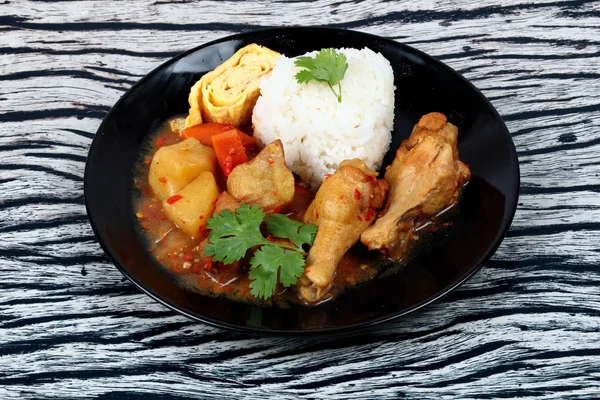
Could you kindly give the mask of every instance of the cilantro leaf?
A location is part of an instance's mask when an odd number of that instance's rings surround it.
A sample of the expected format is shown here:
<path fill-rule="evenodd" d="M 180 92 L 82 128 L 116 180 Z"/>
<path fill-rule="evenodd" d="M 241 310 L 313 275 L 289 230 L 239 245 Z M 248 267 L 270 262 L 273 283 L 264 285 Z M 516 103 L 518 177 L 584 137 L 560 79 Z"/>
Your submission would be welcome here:
<path fill-rule="evenodd" d="M 304 270 L 304 266 L 305 262 L 304 258 L 300 252 L 294 251 L 284 250 L 283 258 L 282 256 L 281 261 L 281 267 L 280 271 L 279 280 L 284 287 L 288 287 L 296 283 L 299 277 L 303 276 Z"/>
<path fill-rule="evenodd" d="M 304 56 L 298 57 L 295 61 L 295 65 L 304 69 L 298 72 L 295 77 L 299 83 L 306 83 L 313 79 L 319 82 L 326 82 L 338 100 L 338 102 L 342 102 L 341 82 L 348 67 L 347 58 L 343 53 L 339 52 L 332 48 L 327 48 L 320 51 L 313 57 Z M 338 88 L 337 94 L 334 88 L 336 84 Z"/>
<path fill-rule="evenodd" d="M 308 69 L 312 69 L 313 67 L 313 58 L 308 56 L 302 56 L 297 58 L 295 61 L 295 65 L 304 68 Z"/>
<path fill-rule="evenodd" d="M 328 81 L 332 86 L 338 84 L 344 76 L 348 66 L 346 57 L 343 53 L 339 53 L 333 49 L 324 49 L 316 55 L 313 65 L 317 71 L 324 71 L 321 76 L 327 76 L 324 80 Z"/>
<path fill-rule="evenodd" d="M 268 245 L 270 246 L 263 246 L 258 250 L 254 254 L 250 261 L 251 267 L 249 271 L 251 293 L 253 296 L 265 299 L 271 296 L 276 287 L 278 279 L 286 288 L 296 283 L 298 278 L 304 273 L 304 259 L 300 252 L 284 249 L 282 247 Z"/>
<path fill-rule="evenodd" d="M 281 214 L 273 214 L 266 219 L 268 229 L 270 234 L 276 237 L 288 239 L 295 245 L 301 249 L 304 244 L 312 245 L 316 234 L 317 228 L 315 224 L 305 224 L 291 219 L 285 215 Z"/>
<path fill-rule="evenodd" d="M 255 205 L 250 206 L 243 204 L 233 212 L 226 210 L 212 216 L 207 222 L 207 228 L 211 230 L 203 251 L 204 255 L 228 264 L 243 258 L 250 249 L 257 247 L 250 261 L 249 273 L 251 294 L 256 297 L 266 299 L 272 296 L 279 281 L 286 288 L 296 283 L 298 279 L 304 272 L 304 259 L 305 251 L 302 246 L 307 245 L 312 245 L 317 229 L 315 225 L 309 225 L 293 220 L 282 214 L 274 214 L 265 219 L 265 212 Z M 268 231 L 273 236 L 289 240 L 293 243 L 281 242 L 273 242 L 265 239 L 260 229 L 263 220 L 267 222 Z"/>
<path fill-rule="evenodd" d="M 250 284 L 251 294 L 256 297 L 266 299 L 270 297 L 276 288 L 278 277 L 278 271 L 281 265 L 277 260 L 279 252 L 283 254 L 283 248 L 272 246 L 265 246 L 256 251 L 250 261 L 251 267 L 249 271 L 249 277 L 252 281 Z"/>
<path fill-rule="evenodd" d="M 208 237 L 208 242 L 204 247 L 203 253 L 207 256 L 212 256 L 215 261 L 221 261 L 226 264 L 230 264 L 244 257 L 247 251 L 254 246 L 267 242 L 260 231 L 260 226 L 264 219 L 265 215 L 262 209 L 255 205 L 251 206 L 243 204 L 233 214 L 231 211 L 225 210 L 218 214 L 214 214 L 207 222 L 207 228 L 212 230 Z"/>
<path fill-rule="evenodd" d="M 301 83 L 306 83 L 314 79 L 314 77 L 312 73 L 310 71 L 306 70 L 301 70 L 303 71 L 299 71 L 295 76 L 298 82 Z"/>

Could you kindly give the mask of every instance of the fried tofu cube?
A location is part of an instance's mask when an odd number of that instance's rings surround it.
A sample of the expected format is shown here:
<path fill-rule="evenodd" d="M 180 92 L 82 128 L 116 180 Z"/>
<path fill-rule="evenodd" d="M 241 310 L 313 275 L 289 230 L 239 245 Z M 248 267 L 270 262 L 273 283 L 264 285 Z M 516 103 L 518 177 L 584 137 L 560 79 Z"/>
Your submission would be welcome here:
<path fill-rule="evenodd" d="M 272 211 L 286 206 L 291 203 L 295 190 L 295 181 L 292 173 L 286 166 L 283 147 L 281 140 L 276 140 L 268 145 L 253 159 L 245 163 L 236 166 L 228 177 L 227 186 L 228 191 L 236 201 L 247 204 L 255 204 L 267 211 Z"/>

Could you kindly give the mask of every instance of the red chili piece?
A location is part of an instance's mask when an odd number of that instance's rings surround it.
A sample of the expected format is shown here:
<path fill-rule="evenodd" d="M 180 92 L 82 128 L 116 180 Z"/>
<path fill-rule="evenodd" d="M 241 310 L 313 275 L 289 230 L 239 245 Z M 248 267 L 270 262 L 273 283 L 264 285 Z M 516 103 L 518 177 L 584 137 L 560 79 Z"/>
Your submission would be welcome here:
<path fill-rule="evenodd" d="M 371 208 L 370 208 L 365 212 L 364 217 L 366 221 L 368 221 L 372 220 L 375 216 L 375 211 Z"/>
<path fill-rule="evenodd" d="M 171 205 L 175 203 L 181 199 L 183 197 L 180 195 L 173 195 L 167 199 L 167 203 Z"/>
<path fill-rule="evenodd" d="M 298 183 L 296 183 L 295 186 L 295 190 L 298 192 L 306 193 L 310 193 L 310 189 Z"/>
<path fill-rule="evenodd" d="M 359 190 L 357 189 L 355 189 L 354 193 L 354 197 L 356 200 L 360 200 L 361 196 L 361 194 Z"/>
<path fill-rule="evenodd" d="M 168 181 L 166 177 L 160 177 L 159 180 L 159 182 L 163 183 L 161 184 L 166 184 Z"/>
<path fill-rule="evenodd" d="M 158 139 L 157 138 L 156 145 L 160 147 L 164 145 L 166 140 L 166 137 L 163 136 Z"/>

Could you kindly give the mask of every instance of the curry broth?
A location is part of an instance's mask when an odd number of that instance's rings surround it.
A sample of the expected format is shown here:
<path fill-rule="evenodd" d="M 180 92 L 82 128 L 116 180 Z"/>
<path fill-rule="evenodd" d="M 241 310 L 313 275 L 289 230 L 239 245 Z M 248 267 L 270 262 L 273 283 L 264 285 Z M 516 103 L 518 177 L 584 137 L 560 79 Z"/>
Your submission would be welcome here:
<path fill-rule="evenodd" d="M 145 239 L 147 248 L 155 257 L 156 261 L 180 277 L 183 284 L 191 286 L 200 293 L 213 296 L 226 296 L 232 300 L 285 307 L 290 302 L 307 304 L 297 296 L 294 289 L 278 286 L 273 296 L 268 300 L 257 299 L 250 294 L 247 257 L 239 262 L 231 265 L 213 263 L 202 256 L 200 245 L 209 233 L 204 230 L 197 238 L 191 238 L 168 219 L 163 211 L 161 202 L 154 196 L 148 181 L 149 168 L 154 153 L 162 146 L 174 144 L 182 140 L 179 135 L 171 131 L 170 124 L 166 123 L 148 137 L 136 166 L 134 176 L 135 192 L 133 200 L 133 209 L 139 223 L 139 229 Z M 323 302 L 332 299 L 345 290 L 372 279 L 377 273 L 381 265 L 390 263 L 378 252 L 370 252 L 360 243 L 349 250 L 339 263 L 333 286 Z M 296 188 L 293 202 L 286 214 L 291 218 L 300 221 L 305 211 L 314 197 L 314 193 L 301 184 L 296 177 Z M 221 192 L 226 189 L 226 179 L 222 176 L 215 176 Z M 257 153 L 250 151 L 247 156 L 252 159 Z"/>

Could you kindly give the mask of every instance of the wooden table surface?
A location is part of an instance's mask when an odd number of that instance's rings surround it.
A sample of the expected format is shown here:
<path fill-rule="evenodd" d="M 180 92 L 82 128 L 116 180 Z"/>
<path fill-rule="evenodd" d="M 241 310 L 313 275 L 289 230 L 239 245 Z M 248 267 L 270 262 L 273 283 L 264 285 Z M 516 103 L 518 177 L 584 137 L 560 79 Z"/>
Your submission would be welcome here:
<path fill-rule="evenodd" d="M 0 2 L 0 399 L 51 398 L 149 399 L 154 398 L 355 398 L 467 399 L 498 398 L 588 399 L 600 397 L 600 16 L 600 2 L 582 1 L 501 2 L 497 1 L 288 1 L 85 1 L 9 0 Z M 521 164 L 521 195 L 513 226 L 492 260 L 470 281 L 442 301 L 417 313 L 356 335 L 311 338 L 249 337 L 193 322 L 169 310 L 137 291 L 105 257 L 91 230 L 83 202 L 83 173 L 88 149 L 101 120 L 122 94 L 145 74 L 180 52 L 229 34 L 267 27 L 291 25 L 324 25 L 358 30 L 396 39 L 438 58 L 465 76 L 493 102 L 513 136 Z"/>

